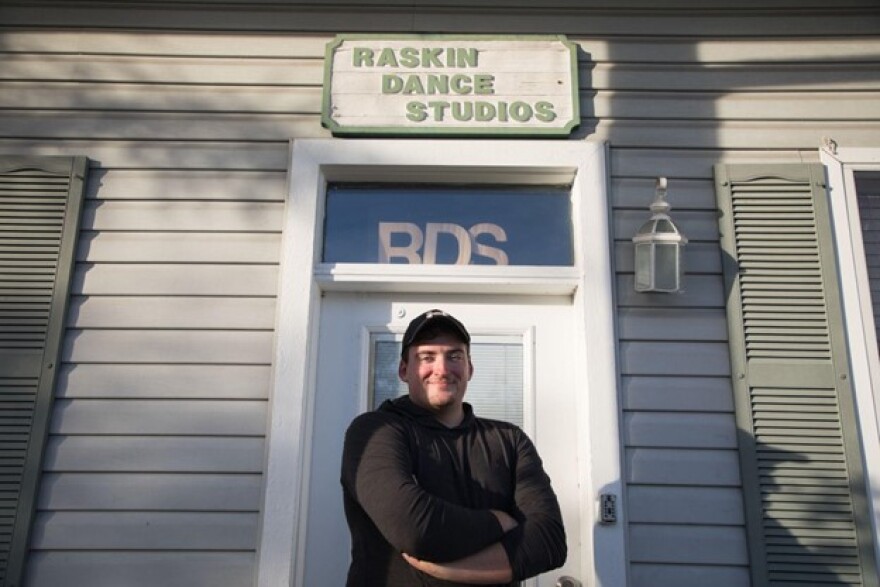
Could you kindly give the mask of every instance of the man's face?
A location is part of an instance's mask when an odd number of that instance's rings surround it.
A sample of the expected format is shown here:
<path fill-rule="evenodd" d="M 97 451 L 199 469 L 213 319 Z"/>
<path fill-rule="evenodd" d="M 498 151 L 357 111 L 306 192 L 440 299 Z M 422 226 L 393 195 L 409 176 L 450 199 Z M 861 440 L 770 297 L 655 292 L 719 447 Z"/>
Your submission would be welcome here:
<path fill-rule="evenodd" d="M 416 404 L 435 413 L 437 419 L 449 425 L 455 425 L 459 423 L 462 413 L 462 404 L 468 383 L 473 373 L 473 366 L 469 357 L 467 345 L 456 337 L 447 333 L 442 333 L 434 338 L 413 344 L 407 351 L 407 360 L 399 363 L 399 377 L 408 384 L 410 399 Z"/>

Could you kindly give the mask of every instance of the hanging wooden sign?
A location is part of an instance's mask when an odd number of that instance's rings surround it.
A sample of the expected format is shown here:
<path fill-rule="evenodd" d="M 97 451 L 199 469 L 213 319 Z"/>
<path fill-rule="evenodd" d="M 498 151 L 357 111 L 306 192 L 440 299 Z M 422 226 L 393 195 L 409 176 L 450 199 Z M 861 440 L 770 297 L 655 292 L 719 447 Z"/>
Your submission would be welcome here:
<path fill-rule="evenodd" d="M 416 35 L 406 36 L 341 35 L 327 45 L 322 116 L 322 123 L 336 135 L 395 135 L 402 136 L 453 135 L 506 136 L 511 135 L 567 136 L 580 121 L 578 95 L 576 46 L 561 36 L 490 37 L 476 36 Z"/>

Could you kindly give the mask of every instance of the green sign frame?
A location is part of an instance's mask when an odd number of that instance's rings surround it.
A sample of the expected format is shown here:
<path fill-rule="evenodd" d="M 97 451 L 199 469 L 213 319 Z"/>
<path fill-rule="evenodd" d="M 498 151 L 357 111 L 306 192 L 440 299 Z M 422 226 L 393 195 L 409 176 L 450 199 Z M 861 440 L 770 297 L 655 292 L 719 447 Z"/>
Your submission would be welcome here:
<path fill-rule="evenodd" d="M 324 82 L 321 106 L 321 124 L 336 136 L 427 137 L 568 137 L 580 123 L 580 89 L 578 77 L 578 45 L 568 40 L 565 35 L 460 35 L 426 34 L 422 35 L 342 34 L 327 43 L 324 61 Z M 407 103 L 411 110 L 397 114 L 401 124 L 361 124 L 341 123 L 334 117 L 334 70 L 339 50 L 344 44 L 353 45 L 360 41 L 367 43 L 409 41 L 413 43 L 458 45 L 503 43 L 512 46 L 540 43 L 560 44 L 567 53 L 565 57 L 567 70 L 561 73 L 569 78 L 570 92 L 564 96 L 567 119 L 555 121 L 554 103 L 541 100 L 541 94 L 535 94 L 510 103 L 469 100 L 470 104 L 458 105 L 460 110 L 467 110 L 475 121 L 482 112 L 505 119 L 496 126 L 487 121 L 485 113 L 480 125 L 467 126 L 461 117 L 457 119 L 460 124 L 445 122 L 444 113 L 451 117 L 452 110 L 442 110 L 438 122 L 436 108 L 452 107 L 453 102 Z M 477 49 L 457 49 L 448 47 L 440 49 L 386 49 L 379 53 L 355 47 L 355 65 L 379 69 L 383 81 L 375 86 L 373 96 L 377 102 L 384 93 L 428 94 L 418 77 L 445 78 L 445 84 L 449 83 L 448 77 L 425 72 L 424 63 L 442 68 L 446 66 L 441 57 L 460 67 L 476 66 L 476 52 L 470 62 L 464 52 Z M 455 75 L 451 77 L 466 79 L 464 89 L 458 93 L 470 99 L 480 94 L 492 97 L 495 72 L 475 72 L 475 75 Z M 435 106 L 434 120 L 428 120 L 432 111 L 427 107 L 436 104 L 446 106 Z M 402 85 L 404 77 L 416 83 L 415 87 Z M 417 125 L 408 123 L 407 116 L 410 122 L 422 116 Z M 541 127 L 531 119 L 540 120 L 545 124 Z M 515 76 L 520 74 L 514 72 L 506 75 Z"/>

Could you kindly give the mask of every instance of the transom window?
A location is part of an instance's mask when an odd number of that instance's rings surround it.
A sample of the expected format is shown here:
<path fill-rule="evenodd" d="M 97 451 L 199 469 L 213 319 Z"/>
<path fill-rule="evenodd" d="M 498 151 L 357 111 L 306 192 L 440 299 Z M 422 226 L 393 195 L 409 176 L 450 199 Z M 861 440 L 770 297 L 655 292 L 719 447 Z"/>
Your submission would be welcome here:
<path fill-rule="evenodd" d="M 340 263 L 568 266 L 573 264 L 571 188 L 551 186 L 526 187 L 357 185 L 332 184 L 328 187 L 325 214 L 323 263 Z"/>

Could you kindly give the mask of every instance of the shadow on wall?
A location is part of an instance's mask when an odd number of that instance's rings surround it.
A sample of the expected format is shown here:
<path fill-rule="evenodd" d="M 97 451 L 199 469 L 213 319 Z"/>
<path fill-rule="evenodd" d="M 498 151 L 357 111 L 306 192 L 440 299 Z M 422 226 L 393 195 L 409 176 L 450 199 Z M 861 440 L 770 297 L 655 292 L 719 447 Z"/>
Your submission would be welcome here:
<path fill-rule="evenodd" d="M 740 445 L 742 451 L 754 451 L 758 455 L 757 470 L 760 490 L 750 496 L 755 502 L 747 515 L 752 516 L 750 534 L 753 577 L 762 577 L 771 585 L 808 581 L 812 585 L 847 585 L 862 584 L 856 540 L 852 530 L 855 524 L 850 487 L 865 483 L 861 475 L 847 474 L 843 455 L 833 452 L 818 455 L 786 450 L 786 445 L 762 443 L 746 432 L 739 431 Z M 764 546 L 755 548 L 755 541 Z"/>
<path fill-rule="evenodd" d="M 706 17 L 697 13 L 683 17 L 657 39 L 614 37 L 607 42 L 607 52 L 599 63 L 583 62 L 582 107 L 583 124 L 576 132 L 577 139 L 597 136 L 609 142 L 613 212 L 616 220 L 631 213 L 646 214 L 655 177 L 668 176 L 671 186 L 669 201 L 683 234 L 694 237 L 685 248 L 687 293 L 670 305 L 668 298 L 632 294 L 631 237 L 625 222 L 615 222 L 615 246 L 618 262 L 617 312 L 636 308 L 644 320 L 662 317 L 671 308 L 694 311 L 716 310 L 716 331 L 728 332 L 722 315 L 728 298 L 722 280 L 717 223 L 710 236 L 688 221 L 715 209 L 712 166 L 731 157 L 743 161 L 801 161 L 799 151 L 817 152 L 821 133 L 858 133 L 851 124 L 828 122 L 832 96 L 822 105 L 816 95 L 817 78 L 827 87 L 867 89 L 875 84 L 877 52 L 835 54 L 817 40 L 777 38 L 781 50 L 761 53 L 761 44 L 772 45 L 772 20 L 753 23 L 771 40 L 716 38 L 726 26 L 727 36 L 733 28 L 720 18 L 710 23 L 717 30 L 699 30 L 706 43 L 682 39 L 681 28 Z M 837 517 L 846 517 L 846 497 L 825 498 L 812 496 L 808 480 L 785 475 L 802 468 L 823 471 L 829 464 L 791 447 L 764 444 L 740 430 L 739 451 L 755 450 L 774 456 L 760 471 L 771 476 L 758 506 L 756 523 L 769 534 L 770 547 L 753 546 L 752 559 L 774 555 L 774 569 L 789 578 L 798 569 L 809 568 L 808 582 L 826 585 L 847 584 L 848 577 L 834 561 L 836 537 L 826 544 L 815 543 L 808 535 L 813 527 L 837 533 Z M 638 587 L 727 585 L 748 586 L 741 560 L 720 545 L 705 544 L 691 552 L 686 545 L 655 547 L 630 542 L 630 576 Z M 701 340 L 684 315 L 677 328 L 661 333 L 621 332 L 620 343 L 629 347 L 670 346 Z M 689 405 L 683 402 L 652 408 L 639 407 L 643 414 L 679 412 L 689 418 L 708 413 L 706 400 L 692 393 Z M 684 531 L 718 525 L 717 520 L 679 522 L 674 511 L 658 514 L 664 524 Z M 622 373 L 631 379 L 657 381 L 657 373 L 641 372 Z M 728 371 L 702 374 L 730 381 Z M 689 446 L 679 449 L 682 454 L 713 447 Z M 650 454 L 641 446 L 630 446 L 624 430 L 628 450 Z M 663 439 L 655 439 L 647 448 L 664 448 Z M 628 486 L 642 484 L 626 473 Z M 779 92 L 798 92 L 780 101 Z M 742 475 L 744 485 L 748 486 L 754 476 Z M 815 489 L 826 488 L 820 476 Z M 790 506 L 777 505 L 792 496 Z M 850 481 L 856 486 L 863 481 L 854 476 Z M 629 535 L 636 522 L 627 522 Z M 767 564 L 752 560 L 751 566 Z M 581 60 L 593 58 L 584 52 Z"/>

